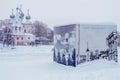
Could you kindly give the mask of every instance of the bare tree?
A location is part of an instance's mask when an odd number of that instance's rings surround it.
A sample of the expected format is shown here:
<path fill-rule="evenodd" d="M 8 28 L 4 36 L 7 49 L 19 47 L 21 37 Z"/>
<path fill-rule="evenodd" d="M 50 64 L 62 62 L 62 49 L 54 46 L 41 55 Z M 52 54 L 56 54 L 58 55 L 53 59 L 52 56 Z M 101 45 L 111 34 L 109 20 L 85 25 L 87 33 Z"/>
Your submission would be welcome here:
<path fill-rule="evenodd" d="M 3 30 L 3 46 L 7 45 L 7 46 L 11 45 L 14 46 L 14 39 L 11 34 L 12 31 L 11 30 L 9 27 L 5 27 Z"/>
<path fill-rule="evenodd" d="M 33 24 L 34 30 L 33 32 L 36 36 L 37 37 L 45 36 L 47 31 L 46 32 L 47 25 L 44 23 L 39 21 L 35 21 Z"/>

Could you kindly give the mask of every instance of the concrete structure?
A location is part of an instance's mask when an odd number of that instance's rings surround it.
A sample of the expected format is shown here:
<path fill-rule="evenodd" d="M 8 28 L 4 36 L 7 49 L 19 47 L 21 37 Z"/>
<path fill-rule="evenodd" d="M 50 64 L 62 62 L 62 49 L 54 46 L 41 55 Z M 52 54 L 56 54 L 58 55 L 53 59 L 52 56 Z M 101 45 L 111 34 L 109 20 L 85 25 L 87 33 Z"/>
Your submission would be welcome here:
<path fill-rule="evenodd" d="M 101 51 L 105 51 L 109 48 L 108 47 L 106 43 L 106 38 L 112 31 L 116 31 L 117 29 L 117 25 L 113 24 L 69 24 L 71 25 L 67 25 L 59 26 L 54 28 L 54 43 L 55 47 L 54 54 L 55 59 L 54 60 L 59 63 L 61 63 L 67 65 L 69 65 L 65 63 L 70 62 L 71 62 L 70 66 L 75 66 L 81 63 L 87 61 L 85 60 L 89 61 L 89 57 L 92 60 L 97 58 L 96 55 L 97 55 L 97 57 L 100 52 Z M 89 46 L 86 45 L 89 44 Z M 97 54 L 96 53 L 97 50 Z M 91 56 L 92 54 L 92 58 Z M 59 54 L 61 55 L 58 55 Z M 88 59 L 85 59 L 86 58 Z M 59 61 L 60 60 L 62 61 Z M 65 61 L 67 62 L 64 62 Z"/>

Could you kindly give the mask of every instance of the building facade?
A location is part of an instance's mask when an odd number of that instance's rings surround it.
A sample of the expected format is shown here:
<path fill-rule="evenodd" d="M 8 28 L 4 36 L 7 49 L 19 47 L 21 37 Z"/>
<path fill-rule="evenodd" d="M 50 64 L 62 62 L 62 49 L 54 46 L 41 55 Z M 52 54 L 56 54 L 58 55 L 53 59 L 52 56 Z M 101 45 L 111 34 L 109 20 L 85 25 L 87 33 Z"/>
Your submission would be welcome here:
<path fill-rule="evenodd" d="M 14 39 L 14 45 L 31 45 L 35 43 L 35 35 L 32 34 L 33 26 L 33 25 L 30 20 L 31 18 L 30 13 L 29 15 L 29 11 L 28 9 L 27 14 L 25 17 L 23 11 L 22 10 L 22 6 L 16 8 L 16 13 L 14 13 L 13 8 L 10 16 L 10 21 L 6 23 L 6 28 L 7 26 L 10 30 L 10 33 L 11 39 Z"/>

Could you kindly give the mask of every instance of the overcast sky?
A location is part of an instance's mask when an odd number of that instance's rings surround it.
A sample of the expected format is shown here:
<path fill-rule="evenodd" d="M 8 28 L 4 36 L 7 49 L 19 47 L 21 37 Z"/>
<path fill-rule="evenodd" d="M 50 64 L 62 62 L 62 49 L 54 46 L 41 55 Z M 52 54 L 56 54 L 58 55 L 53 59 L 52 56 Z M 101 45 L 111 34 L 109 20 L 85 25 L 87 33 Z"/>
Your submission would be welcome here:
<path fill-rule="evenodd" d="M 37 20 L 43 21 L 44 22 L 51 28 L 55 27 L 54 26 L 67 24 L 74 23 L 79 23 L 77 22 L 84 23 L 99 23 L 104 22 L 111 23 L 115 23 L 119 25 L 120 25 L 120 0 L 0 0 L 0 19 L 7 19 L 11 13 L 11 9 L 15 9 L 17 5 L 18 5 L 22 4 L 22 8 L 24 13 L 27 14 L 27 9 L 30 9 L 30 14 L 32 18 L 32 21 Z M 15 10 L 14 11 L 15 13 Z"/>

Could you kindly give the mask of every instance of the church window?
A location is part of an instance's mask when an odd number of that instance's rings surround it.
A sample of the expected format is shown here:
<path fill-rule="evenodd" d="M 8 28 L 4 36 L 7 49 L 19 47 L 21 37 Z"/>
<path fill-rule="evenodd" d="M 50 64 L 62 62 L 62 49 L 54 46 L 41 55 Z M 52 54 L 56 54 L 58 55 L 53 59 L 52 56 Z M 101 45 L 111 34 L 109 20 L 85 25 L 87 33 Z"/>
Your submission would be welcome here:
<path fill-rule="evenodd" d="M 21 27 L 19 27 L 19 31 L 21 31 Z"/>
<path fill-rule="evenodd" d="M 30 37 L 27 38 L 30 39 Z"/>
<path fill-rule="evenodd" d="M 23 37 L 21 37 L 21 40 L 23 40 Z"/>
<path fill-rule="evenodd" d="M 19 40 L 19 37 L 17 37 L 17 40 Z"/>
<path fill-rule="evenodd" d="M 15 26 L 15 30 L 17 30 L 17 26 Z"/>
<path fill-rule="evenodd" d="M 24 33 L 26 33 L 26 29 L 25 28 Z"/>

